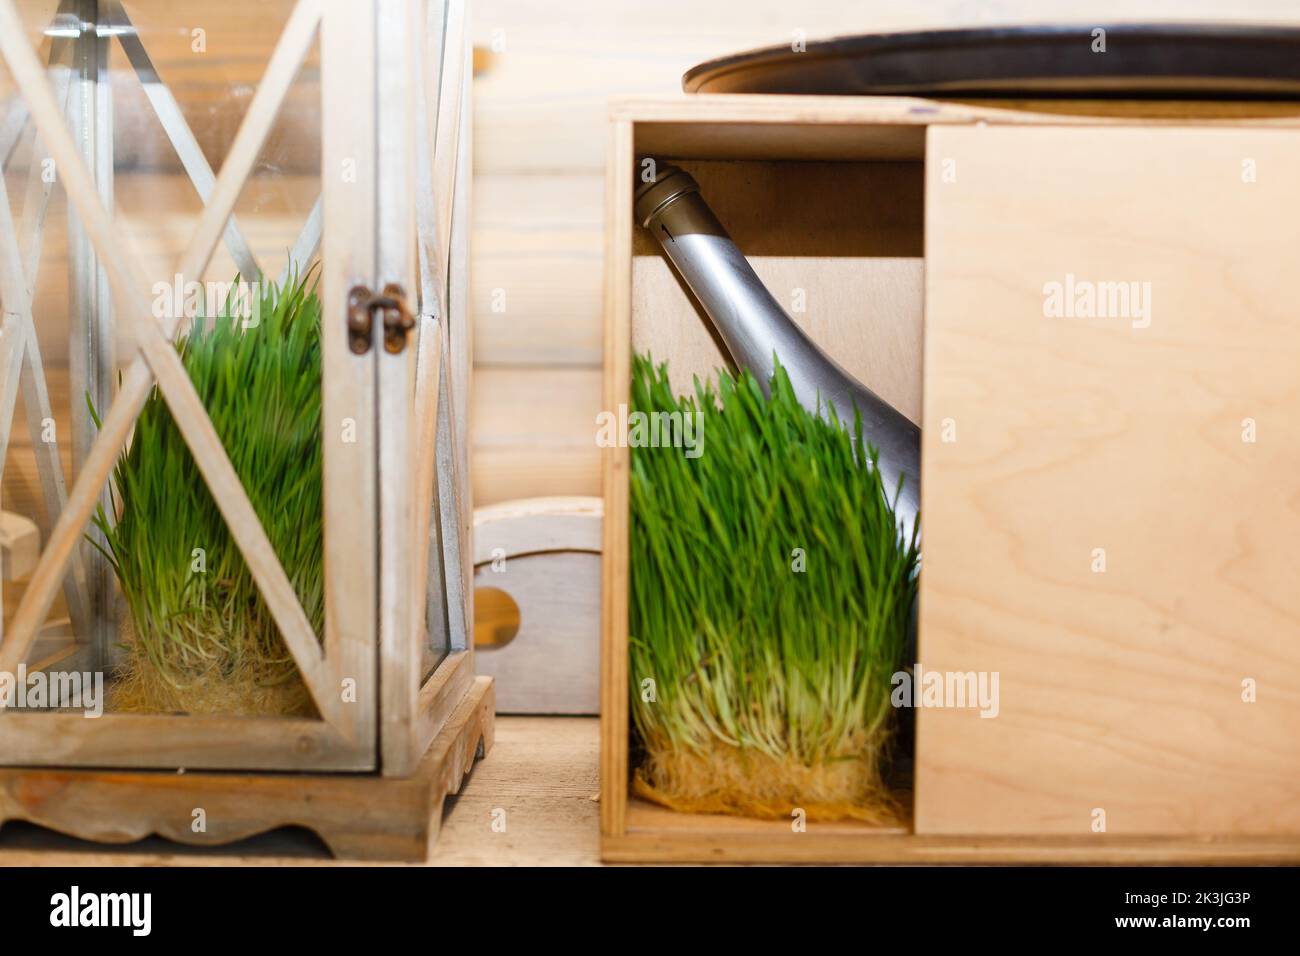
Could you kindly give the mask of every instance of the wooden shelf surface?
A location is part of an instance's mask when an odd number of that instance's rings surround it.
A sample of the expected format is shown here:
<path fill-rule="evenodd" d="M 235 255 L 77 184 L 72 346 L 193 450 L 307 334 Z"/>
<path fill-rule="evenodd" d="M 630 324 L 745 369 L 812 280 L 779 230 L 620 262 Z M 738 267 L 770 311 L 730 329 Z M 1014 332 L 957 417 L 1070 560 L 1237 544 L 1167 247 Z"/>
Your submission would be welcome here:
<path fill-rule="evenodd" d="M 599 862 L 597 756 L 599 732 L 597 718 L 499 717 L 496 722 L 496 742 L 485 758 L 477 762 L 459 794 L 446 800 L 441 833 L 427 865 L 592 865 Z M 0 828 L 0 866 L 64 865 L 121 866 L 182 865 L 293 865 L 334 863 L 322 843 L 309 833 L 294 829 L 276 831 L 222 847 L 195 849 L 154 837 L 126 846 L 99 846 L 19 823 Z M 504 811 L 505 830 L 492 827 Z"/>

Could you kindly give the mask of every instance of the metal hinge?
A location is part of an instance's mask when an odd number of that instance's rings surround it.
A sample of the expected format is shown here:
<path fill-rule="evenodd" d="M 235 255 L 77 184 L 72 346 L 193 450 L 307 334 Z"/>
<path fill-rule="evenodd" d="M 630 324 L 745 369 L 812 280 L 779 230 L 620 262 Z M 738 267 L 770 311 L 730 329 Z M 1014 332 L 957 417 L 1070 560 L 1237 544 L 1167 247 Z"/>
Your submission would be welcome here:
<path fill-rule="evenodd" d="M 389 354 L 400 354 L 406 347 L 409 332 L 416 326 L 413 315 L 406 303 L 404 290 L 399 284 L 390 283 L 385 286 L 382 294 L 376 295 L 365 285 L 357 285 L 351 289 L 348 296 L 347 327 L 349 346 L 354 354 L 366 354 L 371 346 L 375 312 L 380 312 L 382 317 L 384 348 Z"/>

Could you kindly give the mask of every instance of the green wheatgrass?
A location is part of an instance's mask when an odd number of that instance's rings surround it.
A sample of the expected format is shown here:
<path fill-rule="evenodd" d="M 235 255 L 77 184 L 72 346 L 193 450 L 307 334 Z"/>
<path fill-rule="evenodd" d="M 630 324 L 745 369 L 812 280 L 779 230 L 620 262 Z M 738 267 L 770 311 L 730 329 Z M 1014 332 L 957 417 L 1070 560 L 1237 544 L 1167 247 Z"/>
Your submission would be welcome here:
<path fill-rule="evenodd" d="M 918 557 L 917 540 L 900 541 L 891 505 L 898 489 L 885 491 L 857 414 L 851 427 L 813 415 L 798 403 L 785 371 L 778 366 L 767 398 L 752 375 L 718 371 L 717 386 L 695 380 L 695 397 L 676 397 L 664 366 L 636 356 L 632 384 L 633 412 L 697 414 L 703 452 L 692 459 L 679 447 L 634 447 L 630 454 L 630 689 L 634 724 L 646 753 L 635 782 L 640 794 L 680 809 L 789 817 L 793 805 L 811 808 L 810 816 L 882 819 L 892 810 L 883 778 L 883 756 L 892 732 L 891 677 L 901 667 Z M 795 571 L 801 548 L 805 571 Z"/>
<path fill-rule="evenodd" d="M 129 446 L 116 465 L 110 487 L 115 522 L 101 508 L 95 520 L 130 614 L 130 638 L 115 694 L 114 709 L 219 713 L 310 713 L 311 703 L 269 610 L 160 392 L 154 387 L 137 422 Z M 293 276 L 281 287 L 261 285 L 257 322 L 243 318 L 232 295 L 213 319 L 198 318 L 177 345 L 185 367 L 257 515 L 317 636 L 324 630 L 320 306 L 314 281 Z"/>

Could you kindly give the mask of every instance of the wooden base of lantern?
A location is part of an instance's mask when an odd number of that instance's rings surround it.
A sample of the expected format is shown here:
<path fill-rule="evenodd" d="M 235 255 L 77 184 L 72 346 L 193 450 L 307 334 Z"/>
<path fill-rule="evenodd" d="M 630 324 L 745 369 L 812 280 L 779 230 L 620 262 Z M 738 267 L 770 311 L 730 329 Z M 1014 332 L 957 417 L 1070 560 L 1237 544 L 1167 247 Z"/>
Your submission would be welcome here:
<path fill-rule="evenodd" d="M 399 778 L 368 774 L 297 774 L 83 770 L 0 768 L 0 827 L 10 820 L 28 822 L 86 840 L 114 844 L 130 843 L 155 834 L 188 845 L 217 846 L 286 826 L 302 826 L 315 832 L 339 859 L 423 861 L 437 839 L 445 796 L 457 793 L 474 760 L 484 756 L 493 744 L 495 699 L 493 679 L 477 677 L 410 777 Z"/>

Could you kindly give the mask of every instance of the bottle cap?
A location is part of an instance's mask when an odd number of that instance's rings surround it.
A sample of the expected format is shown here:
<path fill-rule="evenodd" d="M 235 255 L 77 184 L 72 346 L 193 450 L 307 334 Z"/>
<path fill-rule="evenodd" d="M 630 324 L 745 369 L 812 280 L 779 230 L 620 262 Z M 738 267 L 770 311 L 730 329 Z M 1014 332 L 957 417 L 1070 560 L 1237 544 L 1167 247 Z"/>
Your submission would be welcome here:
<path fill-rule="evenodd" d="M 682 195 L 699 192 L 699 186 L 692 176 L 676 166 L 669 165 L 659 168 L 654 181 L 640 183 L 635 195 L 634 214 L 637 222 L 647 228 L 652 220 L 664 207 Z"/>

